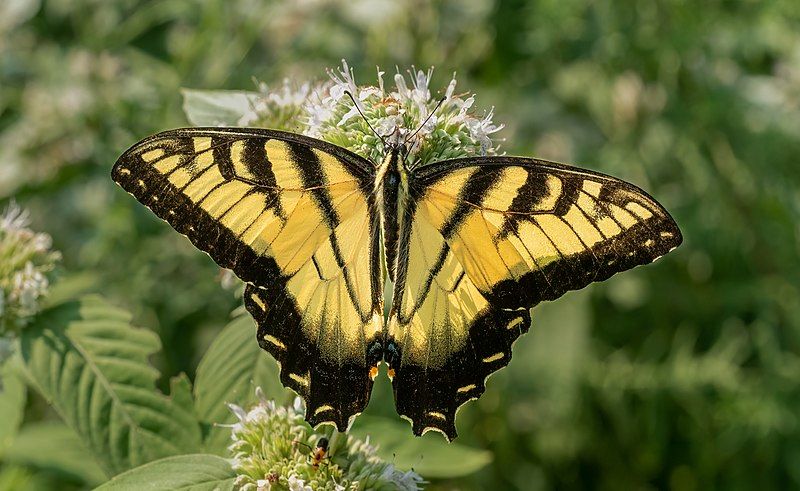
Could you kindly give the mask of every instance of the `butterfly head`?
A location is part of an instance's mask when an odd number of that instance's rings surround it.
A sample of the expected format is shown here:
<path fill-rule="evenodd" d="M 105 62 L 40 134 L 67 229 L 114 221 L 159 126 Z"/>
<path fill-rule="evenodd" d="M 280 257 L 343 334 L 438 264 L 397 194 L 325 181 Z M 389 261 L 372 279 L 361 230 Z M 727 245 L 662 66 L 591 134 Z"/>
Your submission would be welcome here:
<path fill-rule="evenodd" d="M 384 155 L 389 155 L 393 154 L 398 156 L 401 160 L 405 160 L 409 153 L 411 148 L 408 138 L 406 138 L 400 128 L 396 128 L 393 133 L 387 136 L 381 137 L 384 147 Z"/>

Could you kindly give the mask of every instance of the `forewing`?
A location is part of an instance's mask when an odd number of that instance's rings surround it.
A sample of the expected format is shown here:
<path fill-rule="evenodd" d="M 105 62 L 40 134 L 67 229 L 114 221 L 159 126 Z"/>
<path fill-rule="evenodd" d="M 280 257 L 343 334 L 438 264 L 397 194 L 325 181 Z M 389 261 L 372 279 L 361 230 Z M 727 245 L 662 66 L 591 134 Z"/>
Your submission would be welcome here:
<path fill-rule="evenodd" d="M 483 393 L 486 376 L 509 363 L 512 343 L 529 328 L 529 309 L 541 301 L 552 299 L 638 265 L 649 263 L 679 245 L 682 239 L 677 225 L 660 204 L 634 185 L 597 173 L 532 159 L 501 157 L 451 160 L 419 169 L 412 177 L 410 205 L 401 228 L 401 262 L 389 326 L 389 346 L 396 352 L 390 364 L 395 373 L 393 383 L 398 411 L 413 420 L 415 434 L 432 428 L 454 438 L 456 408 Z"/>
<path fill-rule="evenodd" d="M 377 218 L 371 196 L 373 164 L 339 147 L 290 133 L 258 129 L 192 128 L 163 132 L 140 142 L 122 155 L 112 171 L 114 180 L 214 259 L 246 282 L 245 305 L 258 323 L 258 343 L 281 363 L 281 381 L 307 400 L 307 419 L 313 424 L 330 421 L 345 430 L 351 417 L 365 407 L 372 385 L 369 372 L 381 355 L 367 354 L 382 328 L 382 272 L 379 265 Z"/>

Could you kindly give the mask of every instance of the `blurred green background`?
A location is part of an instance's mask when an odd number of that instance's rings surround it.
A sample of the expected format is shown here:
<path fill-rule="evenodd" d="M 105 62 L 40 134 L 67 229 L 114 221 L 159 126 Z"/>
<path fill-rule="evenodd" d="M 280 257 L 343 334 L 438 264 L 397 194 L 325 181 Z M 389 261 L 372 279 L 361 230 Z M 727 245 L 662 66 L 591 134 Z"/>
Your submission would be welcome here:
<path fill-rule="evenodd" d="M 784 489 L 800 487 L 800 44 L 800 1 L 707 1 L 447 0 L 443 1 L 331 0 L 268 2 L 253 0 L 170 1 L 142 0 L 3 0 L 0 4 L 0 197 L 32 209 L 34 228 L 50 233 L 65 257 L 57 292 L 100 291 L 133 312 L 137 324 L 157 330 L 165 349 L 155 362 L 166 376 L 193 372 L 203 351 L 240 301 L 215 280 L 220 271 L 210 260 L 112 183 L 108 173 L 117 156 L 131 144 L 158 130 L 185 125 L 179 88 L 254 89 L 253 77 L 274 85 L 284 78 L 319 79 L 346 57 L 361 84 L 374 83 L 376 64 L 392 73 L 395 66 L 436 67 L 433 87 L 444 87 L 456 71 L 460 90 L 476 92 L 478 109 L 496 106 L 495 121 L 506 123 L 503 148 L 509 153 L 576 163 L 629 180 L 649 191 L 674 215 L 686 238 L 681 248 L 651 266 L 637 269 L 535 309 L 533 329 L 516 344 L 512 364 L 491 378 L 486 395 L 459 411 L 459 443 L 490 450 L 493 462 L 468 478 L 432 481 L 433 489 Z M 3 459 L 0 487 L 21 476 L 48 489 L 68 478 L 30 460 Z M 25 421 L 55 418 L 44 403 L 31 397 Z M 390 412 L 391 398 L 378 396 L 367 412 Z"/>

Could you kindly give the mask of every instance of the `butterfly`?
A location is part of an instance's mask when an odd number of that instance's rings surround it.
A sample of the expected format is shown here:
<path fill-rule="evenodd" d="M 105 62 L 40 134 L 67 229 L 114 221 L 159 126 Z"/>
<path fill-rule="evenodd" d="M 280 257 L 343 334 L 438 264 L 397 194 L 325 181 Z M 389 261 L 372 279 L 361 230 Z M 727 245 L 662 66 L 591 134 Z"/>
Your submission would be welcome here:
<path fill-rule="evenodd" d="M 485 392 L 487 376 L 510 363 L 512 343 L 529 329 L 531 307 L 662 256 L 682 243 L 680 229 L 661 205 L 636 186 L 599 173 L 532 158 L 476 155 L 413 167 L 403 142 L 387 143 L 383 161 L 374 163 L 340 146 L 302 135 L 269 129 L 196 127 L 165 131 L 138 142 L 118 159 L 111 174 L 115 181 L 224 268 L 230 269 L 245 283 L 244 304 L 258 324 L 257 342 L 279 362 L 281 382 L 304 398 L 309 424 L 333 423 L 344 432 L 367 405 L 380 362 L 387 363 L 398 412 L 411 421 L 414 434 L 437 430 L 450 440 L 456 437 L 455 410 Z M 394 284 L 388 322 L 384 316 L 385 275 Z"/>

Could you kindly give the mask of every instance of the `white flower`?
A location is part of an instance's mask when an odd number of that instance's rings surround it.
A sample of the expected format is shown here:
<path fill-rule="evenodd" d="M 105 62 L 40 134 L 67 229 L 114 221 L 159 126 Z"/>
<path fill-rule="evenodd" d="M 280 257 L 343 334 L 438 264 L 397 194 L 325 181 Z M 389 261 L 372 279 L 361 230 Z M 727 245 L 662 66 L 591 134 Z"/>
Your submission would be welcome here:
<path fill-rule="evenodd" d="M 52 241 L 49 235 L 35 232 L 29 229 L 29 214 L 12 202 L 0 217 L 0 336 L 14 336 L 17 330 L 25 326 L 30 318 L 38 312 L 41 300 L 47 293 L 50 285 L 49 273 L 53 270 L 60 257 L 59 253 L 51 250 Z"/>
<path fill-rule="evenodd" d="M 13 282 L 13 288 L 8 300 L 12 301 L 17 300 L 21 307 L 22 312 L 29 315 L 35 313 L 37 305 L 37 301 L 40 296 L 44 295 L 47 290 L 48 284 L 47 278 L 39 271 L 35 269 L 34 265 L 31 261 L 27 261 L 23 269 L 14 273 Z"/>
<path fill-rule="evenodd" d="M 241 407 L 235 404 L 229 403 L 227 406 L 241 422 L 245 422 L 247 417 L 247 412 Z"/>
<path fill-rule="evenodd" d="M 402 124 L 402 118 L 396 115 L 391 115 L 383 118 L 379 119 L 375 125 L 375 131 L 382 136 L 388 136 L 395 133 L 395 132 Z"/>
<path fill-rule="evenodd" d="M 288 479 L 288 486 L 290 491 L 314 491 L 310 486 L 306 486 L 304 481 L 293 474 Z"/>
<path fill-rule="evenodd" d="M 429 108 L 428 109 L 428 104 L 431 98 L 429 87 L 430 78 L 432 77 L 433 70 L 431 67 L 427 73 L 427 74 L 420 70 L 419 69 L 416 73 L 415 79 L 412 72 L 412 77 L 414 88 L 410 93 L 411 98 L 417 105 L 421 113 L 423 118 L 427 117 Z"/>
<path fill-rule="evenodd" d="M 465 122 L 472 138 L 480 143 L 483 154 L 492 146 L 492 141 L 488 136 L 504 128 L 504 124 L 496 125 L 492 121 L 494 107 L 482 119 L 468 118 Z"/>
<path fill-rule="evenodd" d="M 400 73 L 396 73 L 394 77 L 395 84 L 397 91 L 396 93 L 398 94 L 400 98 L 407 99 L 411 99 L 411 92 L 407 87 L 405 79 Z"/>
<path fill-rule="evenodd" d="M 379 67 L 376 67 L 377 71 L 377 77 L 379 85 L 378 87 L 379 89 L 380 95 L 383 96 L 385 92 L 384 87 L 383 74 L 384 76 L 385 72 L 381 71 Z"/>
<path fill-rule="evenodd" d="M 293 408 L 295 412 L 301 414 L 305 413 L 305 407 L 303 401 L 300 397 L 295 397 L 294 401 L 293 402 Z"/>
<path fill-rule="evenodd" d="M 0 228 L 4 230 L 6 233 L 17 232 L 29 226 L 29 211 L 21 209 L 14 201 L 11 201 L 0 219 Z"/>
<path fill-rule="evenodd" d="M 330 89 L 330 95 L 337 103 L 341 98 L 345 96 L 345 92 L 349 91 L 352 94 L 358 94 L 358 88 L 355 82 L 352 68 L 347 64 L 346 60 L 342 59 L 342 68 L 337 71 L 329 70 L 328 73 L 334 84 Z"/>
<path fill-rule="evenodd" d="M 333 99 L 329 97 L 328 93 L 330 89 L 330 84 L 325 84 L 314 88 L 311 92 L 304 106 L 304 110 L 307 116 L 305 123 L 306 125 L 305 134 L 313 137 L 320 138 L 323 125 L 329 122 L 334 117 L 335 105 Z"/>
<path fill-rule="evenodd" d="M 279 92 L 270 92 L 268 95 L 269 100 L 281 107 L 294 106 L 299 106 L 305 103 L 311 90 L 311 84 L 307 82 L 303 83 L 299 88 L 290 83 L 289 79 L 284 79 L 282 87 Z M 267 92 L 266 88 L 264 91 Z"/>
<path fill-rule="evenodd" d="M 453 98 L 453 96 L 457 82 L 455 76 L 455 72 L 446 90 L 445 95 L 446 100 L 449 100 Z"/>
<path fill-rule="evenodd" d="M 328 70 L 329 75 L 333 82 L 329 90 L 330 99 L 334 102 L 338 102 L 344 98 L 348 91 L 354 98 L 354 103 L 347 113 L 342 116 L 337 124 L 339 126 L 344 124 L 353 117 L 364 111 L 361 101 L 362 96 L 355 82 L 352 68 L 348 66 L 347 62 L 343 58 L 342 63 L 342 68 L 337 71 Z M 370 94 L 364 93 L 365 97 Z"/>
<path fill-rule="evenodd" d="M 454 106 L 458 108 L 459 112 L 455 118 L 458 122 L 459 121 L 463 122 L 469 119 L 467 113 L 474 103 L 475 99 L 473 95 L 464 100 L 459 100 L 454 102 Z"/>
<path fill-rule="evenodd" d="M 246 96 L 249 108 L 243 112 L 236 122 L 237 126 L 264 126 L 295 131 L 304 123 L 302 115 L 304 107 L 314 89 L 311 83 L 306 82 L 301 84 L 297 84 L 288 79 L 284 79 L 280 87 L 272 90 L 267 84 L 259 83 L 259 91 L 247 93 Z"/>

